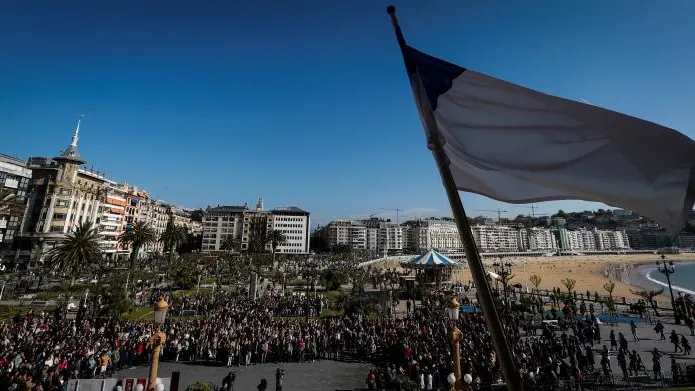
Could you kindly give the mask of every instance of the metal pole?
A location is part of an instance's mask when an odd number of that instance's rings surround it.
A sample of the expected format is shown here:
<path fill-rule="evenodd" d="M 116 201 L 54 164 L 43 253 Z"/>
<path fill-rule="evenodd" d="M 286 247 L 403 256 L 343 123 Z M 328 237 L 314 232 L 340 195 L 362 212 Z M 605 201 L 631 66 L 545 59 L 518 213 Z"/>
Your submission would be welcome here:
<path fill-rule="evenodd" d="M 432 152 L 438 167 L 450 205 L 465 252 L 472 276 L 477 288 L 481 304 L 490 332 L 493 344 L 499 356 L 508 390 L 514 391 L 524 389 L 519 374 L 516 369 L 512 353 L 507 343 L 506 337 L 499 316 L 495 307 L 491 291 L 486 278 L 483 264 L 477 249 L 467 217 L 449 166 L 450 162 L 446 156 L 441 140 L 437 137 L 432 137 L 428 132 L 428 147 Z M 408 60 L 405 41 L 397 20 L 394 6 L 388 6 L 387 12 L 390 16 L 401 51 L 410 77 L 414 76 L 414 70 Z M 429 126 L 437 127 L 431 110 L 420 110 L 423 122 Z M 420 87 L 415 84 L 414 89 Z M 419 94 L 415 94 L 417 100 Z"/>
<path fill-rule="evenodd" d="M 680 324 L 680 317 L 679 317 L 673 294 L 671 281 L 670 279 L 670 275 L 672 272 L 666 269 L 666 265 L 664 265 L 664 273 L 666 276 L 668 284 L 671 299 L 672 307 L 674 314 L 674 318 L 675 324 Z"/>

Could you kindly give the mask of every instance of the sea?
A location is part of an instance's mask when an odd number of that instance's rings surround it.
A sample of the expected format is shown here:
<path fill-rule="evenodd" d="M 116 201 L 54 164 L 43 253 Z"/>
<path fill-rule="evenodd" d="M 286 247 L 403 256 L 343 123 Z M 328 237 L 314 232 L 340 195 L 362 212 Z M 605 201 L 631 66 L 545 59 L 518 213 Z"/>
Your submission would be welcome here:
<path fill-rule="evenodd" d="M 677 291 L 681 291 L 685 294 L 690 294 L 695 296 L 695 262 L 679 262 L 675 264 L 675 272 L 670 276 L 673 289 L 674 289 L 674 295 L 677 295 Z M 663 273 L 658 272 L 655 266 L 646 271 L 645 278 L 651 282 L 666 288 L 665 293 L 668 295 L 667 280 Z"/>

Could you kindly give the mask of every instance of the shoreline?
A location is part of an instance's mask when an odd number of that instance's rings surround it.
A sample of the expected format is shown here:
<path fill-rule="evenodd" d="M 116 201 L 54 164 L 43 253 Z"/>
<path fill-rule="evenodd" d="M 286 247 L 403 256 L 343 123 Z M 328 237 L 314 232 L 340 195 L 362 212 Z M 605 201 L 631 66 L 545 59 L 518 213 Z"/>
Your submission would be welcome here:
<path fill-rule="evenodd" d="M 603 285 L 612 280 L 616 285 L 612 295 L 620 300 L 624 297 L 630 302 L 639 299 L 631 291 L 660 289 L 661 285 L 646 278 L 645 274 L 654 269 L 659 256 L 654 254 L 629 254 L 607 255 L 595 255 L 539 257 L 505 257 L 503 262 L 513 264 L 512 273 L 514 277 L 509 284 L 521 283 L 525 288 L 532 289 L 536 288 L 530 282 L 531 275 L 537 275 L 541 277 L 540 289 L 551 289 L 558 287 L 563 290 L 565 289 L 562 281 L 568 278 L 577 281 L 574 289 L 578 292 L 589 291 L 593 296 L 595 292 L 602 296 L 607 295 Z M 468 266 L 464 263 L 462 267 L 453 271 L 452 276 L 452 282 L 466 283 L 472 279 Z M 667 260 L 672 260 L 677 263 L 695 262 L 695 254 L 691 253 L 669 255 Z M 403 271 L 398 261 L 393 260 L 386 260 L 372 265 L 378 268 L 395 268 Z M 500 259 L 497 257 L 482 258 L 487 271 L 491 269 L 492 263 Z M 665 293 L 658 297 L 657 301 L 669 301 L 670 297 L 666 288 Z"/>
<path fill-rule="evenodd" d="M 644 264 L 634 269 L 634 273 L 630 277 L 630 283 L 639 288 L 645 290 L 655 290 L 663 288 L 665 289 L 661 296 L 671 297 L 668 288 L 668 284 L 658 280 L 649 275 L 656 270 L 657 266 L 653 265 Z M 673 284 L 672 285 L 674 292 L 677 296 L 677 292 L 681 292 L 684 294 L 689 294 L 695 296 L 695 291 Z M 690 265 L 695 264 L 695 261 L 674 261 L 674 264 L 683 264 Z"/>

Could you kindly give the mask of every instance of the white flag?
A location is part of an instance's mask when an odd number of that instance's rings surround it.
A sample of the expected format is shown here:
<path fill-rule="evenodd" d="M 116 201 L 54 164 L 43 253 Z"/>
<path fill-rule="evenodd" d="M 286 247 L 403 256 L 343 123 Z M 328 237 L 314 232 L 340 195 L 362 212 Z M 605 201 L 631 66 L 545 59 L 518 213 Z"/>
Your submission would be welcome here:
<path fill-rule="evenodd" d="M 428 137 L 439 136 L 443 142 L 457 188 L 509 203 L 523 203 L 567 199 L 594 201 L 629 210 L 657 221 L 673 234 L 682 229 L 695 199 L 695 142 L 677 131 L 640 119 L 594 106 L 541 93 L 457 66 L 407 47 L 406 63 Z M 431 110 L 436 124 L 429 123 L 423 113 Z"/>

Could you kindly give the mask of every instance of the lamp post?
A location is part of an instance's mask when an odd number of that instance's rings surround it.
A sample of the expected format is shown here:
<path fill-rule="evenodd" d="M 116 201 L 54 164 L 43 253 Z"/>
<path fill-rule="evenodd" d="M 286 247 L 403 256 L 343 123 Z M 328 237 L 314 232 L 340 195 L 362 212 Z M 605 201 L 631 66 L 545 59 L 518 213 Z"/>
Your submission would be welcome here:
<path fill-rule="evenodd" d="M 672 307 L 674 314 L 674 318 L 675 324 L 680 324 L 680 317 L 675 303 L 670 277 L 675 271 L 674 263 L 672 261 L 666 262 L 665 259 L 665 255 L 661 254 L 661 261 L 656 262 L 658 271 L 666 276 L 670 294 Z"/>
<path fill-rule="evenodd" d="M 155 303 L 154 312 L 155 323 L 157 330 L 150 339 L 150 343 L 152 346 L 152 354 L 148 385 L 148 391 L 155 391 L 157 387 L 157 376 L 158 372 L 159 358 L 162 347 L 166 340 L 166 334 L 159 329 L 165 321 L 168 308 L 168 304 L 162 297 Z"/>
<path fill-rule="evenodd" d="M 463 335 L 456 325 L 459 317 L 460 309 L 460 305 L 456 298 L 452 298 L 447 305 L 447 310 L 449 318 L 452 322 L 450 333 L 453 364 L 453 373 L 455 381 L 453 383 L 452 391 L 457 391 L 461 389 L 461 374 L 460 351 L 460 342 Z"/>

